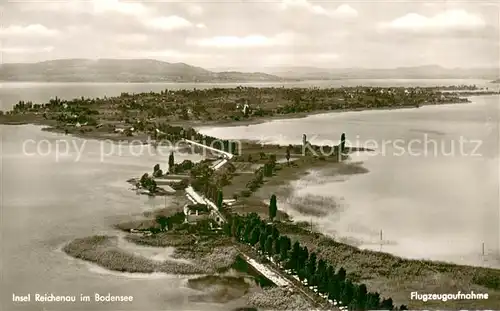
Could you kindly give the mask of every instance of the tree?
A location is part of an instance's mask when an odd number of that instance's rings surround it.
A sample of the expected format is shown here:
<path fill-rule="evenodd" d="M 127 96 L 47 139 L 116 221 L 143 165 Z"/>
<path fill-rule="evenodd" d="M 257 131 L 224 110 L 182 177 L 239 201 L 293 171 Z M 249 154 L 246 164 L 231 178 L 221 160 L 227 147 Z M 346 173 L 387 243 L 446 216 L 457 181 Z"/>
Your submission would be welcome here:
<path fill-rule="evenodd" d="M 151 177 L 146 173 L 141 177 L 139 184 L 140 182 L 140 184 L 141 187 L 146 189 L 151 192 L 149 193 L 153 193 L 155 192 L 157 188 L 157 184 L 153 178 Z"/>
<path fill-rule="evenodd" d="M 156 218 L 156 222 L 160 225 L 161 229 L 161 231 L 164 231 L 167 226 L 168 222 L 168 218 L 166 216 L 162 215 L 158 215 Z"/>
<path fill-rule="evenodd" d="M 274 226 L 272 226 L 271 230 L 271 234 L 273 238 L 274 240 L 275 238 L 275 240 L 279 238 L 280 234 L 278 229 Z"/>
<path fill-rule="evenodd" d="M 311 252 L 309 256 L 309 260 L 308 260 L 306 265 L 307 271 L 310 276 L 312 276 L 315 274 L 316 270 L 316 264 L 317 256 L 315 252 Z M 313 285 L 315 285 L 314 283 Z"/>
<path fill-rule="evenodd" d="M 250 223 L 247 223 L 244 228 L 243 235 L 243 241 L 248 242 L 250 242 L 251 238 L 251 233 L 253 228 L 252 227 Z"/>
<path fill-rule="evenodd" d="M 174 155 L 173 151 L 172 151 L 169 156 L 168 162 L 169 166 L 169 172 L 171 172 L 172 173 L 174 168 L 175 162 Z"/>
<path fill-rule="evenodd" d="M 408 310 L 408 307 L 407 306 L 402 304 L 399 308 L 399 310 Z"/>
<path fill-rule="evenodd" d="M 272 236 L 268 236 L 265 242 L 265 246 L 264 247 L 265 253 L 272 257 L 273 253 L 273 240 Z"/>
<path fill-rule="evenodd" d="M 365 284 L 360 284 L 357 288 L 356 295 L 355 299 L 357 303 L 357 310 L 361 310 L 365 309 L 367 300 L 367 288 Z"/>
<path fill-rule="evenodd" d="M 387 298 L 389 299 L 383 299 L 381 303 L 380 307 L 385 310 L 393 310 L 394 308 L 393 302 L 392 298 Z"/>
<path fill-rule="evenodd" d="M 168 216 L 169 222 L 171 222 L 173 224 L 182 224 L 184 222 L 185 218 L 185 214 L 182 212 L 178 212 L 173 215 L 169 217 Z"/>
<path fill-rule="evenodd" d="M 217 206 L 219 209 L 222 208 L 223 204 L 223 194 L 222 190 L 219 189 L 217 195 Z"/>
<path fill-rule="evenodd" d="M 275 253 L 280 255 L 280 260 L 283 260 L 287 258 L 285 257 L 283 257 L 282 254 L 282 249 L 286 248 L 285 247 L 285 242 L 286 236 L 280 236 L 277 241 L 278 241 L 277 246 L 276 246 L 278 251 L 279 252 Z"/>
<path fill-rule="evenodd" d="M 167 230 L 172 230 L 173 228 L 173 221 L 169 218 L 167 218 L 167 220 L 166 224 Z"/>
<path fill-rule="evenodd" d="M 252 231 L 251 233 L 250 244 L 253 246 L 257 243 L 259 242 L 260 232 L 260 231 L 259 227 L 255 226 Z"/>
<path fill-rule="evenodd" d="M 286 236 L 281 236 L 280 239 L 280 256 L 282 261 L 288 259 L 288 253 L 290 249 L 291 245 L 291 243 L 290 239 Z"/>
<path fill-rule="evenodd" d="M 329 279 L 331 280 L 327 280 L 327 286 L 328 298 L 332 300 L 337 300 L 334 284 L 335 280 L 333 279 Z"/>
<path fill-rule="evenodd" d="M 338 275 L 337 273 L 340 282 L 341 282 L 345 281 L 346 277 L 346 270 L 342 267 L 341 267 L 338 272 Z"/>
<path fill-rule="evenodd" d="M 270 163 L 265 163 L 263 167 L 264 176 L 269 177 L 271 177 L 273 173 L 273 169 Z"/>
<path fill-rule="evenodd" d="M 368 293 L 366 308 L 367 309 L 371 310 L 380 308 L 380 294 L 377 292 L 372 292 Z"/>
<path fill-rule="evenodd" d="M 270 163 L 272 168 L 274 169 L 274 168 L 276 164 L 276 154 L 272 153 L 271 155 L 270 153 L 269 162 Z"/>
<path fill-rule="evenodd" d="M 344 153 L 345 145 L 345 133 L 342 133 L 341 135 L 340 148 L 340 152 L 343 153 Z"/>
<path fill-rule="evenodd" d="M 198 191 L 202 191 L 204 193 L 208 194 L 210 181 L 215 171 L 206 163 L 201 163 L 194 166 L 190 171 L 190 175 L 193 180 L 193 188 Z"/>
<path fill-rule="evenodd" d="M 354 298 L 354 287 L 353 283 L 349 280 L 347 279 L 345 282 L 345 283 L 341 296 L 341 300 L 343 304 L 344 305 L 348 306 L 352 301 Z"/>
<path fill-rule="evenodd" d="M 328 265 L 328 267 L 326 269 L 326 277 L 329 279 L 333 278 L 335 275 L 335 269 L 332 265 Z"/>
<path fill-rule="evenodd" d="M 328 284 L 329 280 L 326 274 L 327 273 L 324 273 L 322 274 L 317 271 L 314 278 L 317 286 L 318 286 L 318 291 L 321 293 L 328 294 Z"/>
<path fill-rule="evenodd" d="M 298 276 L 301 281 L 307 280 L 308 282 L 309 280 L 309 276 L 307 272 L 307 269 L 304 267 L 300 268 L 299 267 Z"/>
<path fill-rule="evenodd" d="M 237 228 L 239 223 L 237 218 L 234 218 L 232 222 L 231 229 L 231 234 L 233 237 L 237 237 Z"/>
<path fill-rule="evenodd" d="M 240 240 L 243 232 L 243 225 L 242 223 L 238 223 L 236 230 L 236 236 L 237 240 Z"/>
<path fill-rule="evenodd" d="M 301 253 L 301 247 L 299 242 L 297 240 L 293 245 L 293 247 L 290 256 L 290 264 L 291 268 L 298 272 L 298 268 L 299 257 Z"/>
<path fill-rule="evenodd" d="M 262 252 L 266 251 L 265 250 L 265 245 L 267 237 L 267 235 L 265 231 L 263 230 L 260 231 L 259 241 L 259 245 Z"/>
<path fill-rule="evenodd" d="M 231 236 L 231 232 L 232 226 L 230 221 L 229 221 L 225 223 L 224 222 L 223 228 L 222 228 L 225 235 L 230 236 Z"/>
<path fill-rule="evenodd" d="M 152 193 L 156 192 L 157 188 L 157 184 L 155 180 L 151 178 L 148 183 L 147 188 L 150 193 Z"/>
<path fill-rule="evenodd" d="M 325 260 L 319 258 L 317 268 L 317 273 L 321 275 L 326 275 L 326 270 L 327 268 Z"/>
<path fill-rule="evenodd" d="M 285 155 L 287 162 L 288 165 L 290 165 L 289 161 L 290 159 L 290 153 L 291 145 L 289 145 L 286 150 L 286 155 Z"/>
<path fill-rule="evenodd" d="M 163 174 L 162 170 L 160 169 L 160 165 L 158 164 L 156 164 L 153 169 L 153 177 L 161 177 Z"/>
<path fill-rule="evenodd" d="M 299 279 L 301 282 L 305 280 L 305 269 L 303 268 L 297 268 L 297 275 L 299 278 Z"/>
<path fill-rule="evenodd" d="M 334 299 L 335 300 L 340 301 L 341 295 L 341 283 L 337 275 L 334 275 L 330 280 L 329 278 L 328 289 L 330 299 Z"/>
<path fill-rule="evenodd" d="M 149 180 L 149 175 L 150 174 L 146 173 L 144 174 L 143 174 L 140 180 L 140 182 L 141 186 L 142 186 L 147 183 L 148 178 Z"/>
<path fill-rule="evenodd" d="M 277 255 L 280 255 L 281 253 L 281 243 L 282 237 L 278 238 L 274 238 L 273 253 Z"/>
<path fill-rule="evenodd" d="M 272 222 L 275 217 L 276 217 L 277 213 L 277 201 L 276 196 L 277 195 L 273 194 L 270 199 L 269 208 L 269 216 Z"/>
<path fill-rule="evenodd" d="M 299 256 L 298 261 L 297 263 L 298 267 L 304 267 L 306 262 L 309 257 L 309 253 L 307 247 L 304 247 L 303 249 L 302 247 Z"/>
<path fill-rule="evenodd" d="M 355 298 L 349 303 L 348 308 L 348 310 L 351 311 L 356 311 L 363 310 L 358 307 L 359 304 Z"/>

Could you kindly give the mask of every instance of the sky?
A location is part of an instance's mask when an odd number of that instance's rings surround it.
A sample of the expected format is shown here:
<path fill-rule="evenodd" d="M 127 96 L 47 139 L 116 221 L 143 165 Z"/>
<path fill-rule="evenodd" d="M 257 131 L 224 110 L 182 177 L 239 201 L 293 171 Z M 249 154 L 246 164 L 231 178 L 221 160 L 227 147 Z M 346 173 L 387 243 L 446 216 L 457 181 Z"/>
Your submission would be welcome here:
<path fill-rule="evenodd" d="M 494 1 L 479 0 L 463 1 L 372 1 L 253 0 L 172 1 L 64 0 L 43 1 L 27 0 L 0 0 L 0 59 L 3 63 L 40 61 L 65 58 L 145 58 L 173 62 L 181 62 L 210 69 L 249 68 L 261 68 L 281 66 L 307 66 L 329 68 L 363 67 L 368 68 L 389 68 L 435 64 L 447 67 L 477 67 L 500 66 L 500 5 Z"/>

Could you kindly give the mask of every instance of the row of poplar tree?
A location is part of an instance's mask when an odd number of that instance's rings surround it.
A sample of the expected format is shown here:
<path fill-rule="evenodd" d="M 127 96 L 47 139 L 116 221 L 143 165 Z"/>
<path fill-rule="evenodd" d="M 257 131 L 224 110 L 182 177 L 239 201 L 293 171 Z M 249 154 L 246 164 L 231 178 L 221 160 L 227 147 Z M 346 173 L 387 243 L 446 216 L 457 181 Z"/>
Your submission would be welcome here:
<path fill-rule="evenodd" d="M 394 310 L 393 302 L 391 298 L 381 300 L 380 294 L 376 292 L 368 292 L 365 284 L 356 284 L 347 278 L 345 269 L 341 266 L 336 273 L 335 268 L 322 259 L 318 260 L 316 252 L 310 252 L 297 241 L 292 246 L 291 239 L 287 236 L 281 235 L 274 224 L 267 224 L 255 213 L 244 216 L 232 214 L 230 219 L 224 226 L 224 233 L 235 238 L 241 242 L 257 247 L 265 254 L 282 263 L 284 269 L 291 269 L 302 281 L 306 279 L 309 286 L 317 286 L 318 292 L 328 295 L 329 299 L 340 302 L 351 310 Z M 407 310 L 406 305 L 401 305 L 399 310 Z"/>

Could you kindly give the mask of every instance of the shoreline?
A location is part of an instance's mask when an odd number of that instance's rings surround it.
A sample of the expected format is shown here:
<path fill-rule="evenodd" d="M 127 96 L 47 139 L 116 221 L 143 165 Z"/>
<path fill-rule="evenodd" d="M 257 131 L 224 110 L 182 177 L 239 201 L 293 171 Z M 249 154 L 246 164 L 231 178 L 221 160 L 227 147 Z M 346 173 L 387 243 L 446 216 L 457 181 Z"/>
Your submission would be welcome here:
<path fill-rule="evenodd" d="M 471 98 L 478 96 L 500 96 L 500 91 L 493 94 L 473 93 L 464 95 L 468 101 L 464 102 L 440 103 L 423 103 L 420 107 L 404 106 L 399 106 L 395 107 L 391 106 L 364 108 L 333 109 L 327 110 L 326 109 L 309 112 L 300 112 L 261 117 L 238 121 L 232 120 L 219 120 L 198 122 L 196 121 L 170 122 L 171 126 L 191 127 L 197 130 L 203 130 L 207 128 L 220 127 L 234 127 L 254 125 L 283 120 L 289 120 L 306 118 L 311 116 L 355 112 L 392 111 L 392 110 L 417 109 L 421 107 L 442 106 L 449 106 L 463 104 L 472 104 Z M 71 135 L 79 138 L 99 140 L 105 140 L 116 143 L 142 142 L 143 144 L 147 144 L 148 136 L 137 136 L 115 135 L 109 133 L 93 132 L 87 132 L 83 133 L 76 131 L 66 134 L 64 129 L 56 128 L 53 122 L 30 118 L 12 121 L 5 115 L 0 115 L 0 125 L 33 125 L 40 126 L 43 131 L 60 134 Z"/>
<path fill-rule="evenodd" d="M 217 127 L 233 127 L 254 125 L 283 120 L 289 120 L 306 118 L 311 116 L 353 112 L 385 111 L 411 109 L 419 109 L 416 107 L 404 106 L 393 107 L 389 106 L 382 107 L 345 109 L 319 110 L 308 112 L 302 112 L 276 115 L 237 121 L 233 120 L 219 120 L 198 122 L 194 121 L 174 122 L 169 123 L 173 126 L 191 127 L 197 130 L 202 130 L 206 128 Z M 0 115 L 0 125 L 9 125 L 13 126 L 20 125 L 33 125 L 40 126 L 43 131 L 59 134 L 71 135 L 79 138 L 99 140 L 104 140 L 121 143 L 126 142 L 142 142 L 146 144 L 149 137 L 139 136 L 113 135 L 109 133 L 93 132 L 82 132 L 75 131 L 65 134 L 65 130 L 61 128 L 56 128 L 53 122 L 39 120 L 41 119 L 31 120 L 28 118 L 24 120 L 9 121 L 7 115 Z M 436 103 L 422 104 L 421 107 L 438 106 L 447 106 L 472 103 L 469 98 L 470 97 L 483 95 L 482 94 L 466 96 L 469 101 L 465 102 L 441 103 Z"/>
<path fill-rule="evenodd" d="M 345 265 L 353 280 L 368 280 L 371 288 L 384 288 L 382 281 L 392 284 L 392 289 L 381 290 L 398 301 L 407 301 L 409 297 L 404 297 L 393 292 L 396 285 L 394 279 L 390 279 L 391 274 L 385 264 L 378 264 L 381 258 L 393 263 L 392 267 L 396 270 L 403 265 L 403 271 L 395 272 L 397 278 L 403 275 L 414 276 L 423 283 L 421 269 L 426 277 L 434 277 L 433 271 L 453 283 L 456 279 L 448 274 L 452 272 L 454 276 L 467 277 L 467 285 L 482 283 L 478 289 L 484 290 L 484 284 L 491 286 L 494 291 L 500 290 L 500 286 L 490 280 L 491 275 L 500 277 L 500 270 L 453 264 L 434 261 L 413 260 L 391 255 L 387 253 L 362 250 L 354 246 L 338 242 L 320 233 L 307 231 L 300 227 L 298 223 L 292 221 L 291 223 L 279 222 L 281 232 L 294 234 L 293 236 L 307 244 L 310 250 L 322 247 L 318 254 L 328 257 L 333 253 L 337 257 L 331 257 L 336 266 Z M 94 237 L 73 240 L 64 248 L 77 257 L 93 262 L 104 259 L 104 265 L 121 271 L 131 268 L 126 264 L 132 264 L 132 272 L 155 273 L 158 269 L 169 271 L 174 268 L 167 265 L 163 266 L 158 266 L 128 254 L 121 253 L 112 242 L 112 237 L 106 236 Z M 132 243 L 150 245 L 155 242 L 162 246 L 167 245 L 170 241 L 160 241 L 146 237 L 131 236 Z M 279 115 L 278 119 L 302 118 L 310 115 L 325 113 L 325 111 L 317 111 L 312 113 L 300 113 L 293 115 Z M 193 250 L 192 242 L 189 247 L 179 252 L 187 258 L 197 258 L 200 254 Z M 280 181 L 271 176 L 259 190 L 266 192 L 265 188 L 270 186 L 280 187 Z M 322 165 L 331 165 L 336 162 L 317 160 L 309 162 L 300 162 L 310 169 L 313 164 Z M 285 176 L 282 182 L 288 182 L 298 178 L 301 172 L 293 167 L 291 175 Z M 274 117 L 268 117 L 261 120 L 250 120 L 247 122 L 267 122 L 272 121 Z M 182 274 L 191 268 L 182 267 L 174 273 Z M 379 110 L 384 108 L 361 109 L 361 111 Z M 493 298 L 500 297 L 500 292 L 494 292 Z M 346 111 L 326 111 L 326 113 L 337 113 Z M 92 139 L 102 140 L 103 138 L 98 135 Z M 231 121 L 237 125 L 242 125 L 240 121 Z M 396 107 L 389 110 L 405 108 L 410 107 Z M 367 272 L 361 263 L 367 265 Z M 128 137 L 131 141 L 138 137 Z M 214 263 L 218 261 L 208 256 Z M 346 258 L 346 254 L 350 254 L 351 258 Z M 473 281 L 477 276 L 480 281 Z M 86 138 L 92 135 L 81 135 Z M 283 174 L 282 170 L 275 175 Z M 458 287 L 455 283 L 451 288 Z M 216 271 L 216 269 L 204 271 Z M 414 305 L 420 305 L 416 301 Z M 452 105 L 457 103 L 446 103 Z M 115 263 L 114 259 L 120 261 Z M 79 133 L 69 133 L 74 135 Z M 284 170 L 288 172 L 290 168 Z"/>
<path fill-rule="evenodd" d="M 324 115 L 341 113 L 358 112 L 389 111 L 396 110 L 394 111 L 403 110 L 411 110 L 423 107 L 451 106 L 465 104 L 472 104 L 472 100 L 467 102 L 442 103 L 436 104 L 432 103 L 428 104 L 423 104 L 419 107 L 404 106 L 398 107 L 393 107 L 389 106 L 383 107 L 377 107 L 365 109 L 366 108 L 346 109 L 320 110 L 312 112 L 302 112 L 296 113 L 262 117 L 263 118 L 256 118 L 251 120 L 237 121 L 221 121 L 203 122 L 204 125 L 198 126 L 198 123 L 171 123 L 174 125 L 181 126 L 186 125 L 191 126 L 197 130 L 202 130 L 206 128 L 219 127 L 224 127 L 231 128 L 229 127 L 247 126 L 260 124 L 277 121 L 286 120 L 300 119 L 318 115 Z M 488 94 L 466 95 L 467 100 L 471 97 L 484 95 L 485 96 L 500 96 L 500 92 L 495 94 Z"/>

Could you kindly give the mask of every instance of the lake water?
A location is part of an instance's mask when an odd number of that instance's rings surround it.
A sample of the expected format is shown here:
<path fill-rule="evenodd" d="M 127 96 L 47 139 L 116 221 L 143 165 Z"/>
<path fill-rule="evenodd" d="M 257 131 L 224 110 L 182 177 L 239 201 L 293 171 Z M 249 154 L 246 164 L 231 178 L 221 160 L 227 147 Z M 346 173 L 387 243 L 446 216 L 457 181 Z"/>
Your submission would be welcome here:
<path fill-rule="evenodd" d="M 446 142 L 453 141 L 463 135 L 470 139 L 484 140 L 480 150 L 482 157 L 452 156 L 423 157 L 413 156 L 394 156 L 390 144 L 385 155 L 373 156 L 359 155 L 357 160 L 362 160 L 371 173 L 348 177 L 344 183 L 327 176 L 316 175 L 294 183 L 297 195 L 311 194 L 334 198 L 342 204 L 340 209 L 314 221 L 322 231 L 346 238 L 353 238 L 364 247 L 376 248 L 378 231 L 382 229 L 387 243 L 382 250 L 406 256 L 495 265 L 499 242 L 498 163 L 498 97 L 474 97 L 474 104 L 391 111 L 364 112 L 318 115 L 303 119 L 284 120 L 246 127 L 206 129 L 208 133 L 223 137 L 263 138 L 268 141 L 300 142 L 302 133 L 308 133 L 313 141 L 336 140 L 343 130 L 352 141 L 359 135 L 359 141 L 403 138 L 407 140 L 421 137 L 426 131 L 431 138 Z M 95 141 L 87 141 L 45 132 L 34 126 L 0 126 L 1 223 L 0 238 L 1 310 L 39 310 L 44 307 L 50 310 L 220 310 L 229 309 L 230 305 L 198 304 L 188 301 L 188 295 L 193 292 L 185 286 L 186 278 L 164 275 L 132 275 L 113 273 L 67 256 L 59 250 L 61 246 L 72 239 L 97 234 L 117 234 L 111 227 L 118 219 L 163 206 L 163 199 L 152 200 L 131 192 L 125 180 L 151 170 L 154 164 L 166 165 L 168 150 L 159 155 L 146 149 L 142 152 Z M 167 88 L 188 88 L 188 85 L 147 84 L 38 84 L 4 83 L 0 89 L 0 109 L 8 109 L 19 100 L 46 101 L 55 95 L 61 98 L 111 96 L 124 92 L 156 91 Z M 79 303 L 72 305 L 61 303 L 12 303 L 12 294 L 22 295 L 35 292 L 62 295 L 91 295 L 95 293 L 134 296 L 133 303 Z M 69 142 L 69 153 L 56 159 L 54 151 L 44 156 L 28 156 L 38 145 L 43 153 L 59 139 Z M 303 215 L 288 209 L 294 218 L 310 220 L 310 215 Z M 486 246 L 487 255 L 484 260 L 480 255 L 482 241 Z M 443 83 L 443 81 L 409 81 L 413 84 Z M 447 84 L 470 84 L 474 81 L 453 80 Z M 113 150 L 112 154 L 101 159 L 101 150 Z M 23 153 L 23 143 L 31 139 L 27 151 Z M 83 147 L 82 157 L 76 162 L 78 153 L 76 149 Z M 278 137 L 269 137 L 267 133 L 283 133 Z M 287 208 L 287 204 L 280 202 L 280 208 Z M 465 145 L 468 152 L 475 146 Z"/>

